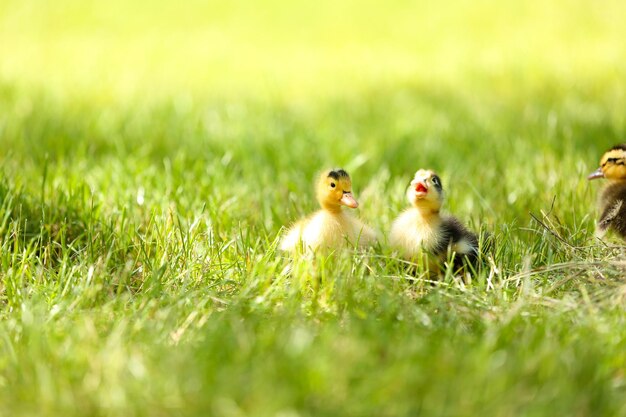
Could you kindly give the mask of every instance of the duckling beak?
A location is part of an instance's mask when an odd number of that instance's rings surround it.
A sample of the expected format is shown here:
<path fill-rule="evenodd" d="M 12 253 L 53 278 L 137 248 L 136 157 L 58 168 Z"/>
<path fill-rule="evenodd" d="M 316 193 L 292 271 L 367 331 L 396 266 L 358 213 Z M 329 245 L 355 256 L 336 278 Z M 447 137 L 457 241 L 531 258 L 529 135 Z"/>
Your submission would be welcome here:
<path fill-rule="evenodd" d="M 415 192 L 418 197 L 425 196 L 428 192 L 428 187 L 424 182 L 420 181 L 415 181 L 415 180 L 411 182 L 411 184 L 414 188 Z"/>
<path fill-rule="evenodd" d="M 344 192 L 344 193 L 340 201 L 340 204 L 342 204 L 348 207 L 352 208 L 356 208 L 358 207 L 358 203 L 354 197 L 351 192 Z"/>
<path fill-rule="evenodd" d="M 599 178 L 604 178 L 604 173 L 603 173 L 601 168 L 598 168 L 597 170 L 590 174 L 587 178 L 589 180 L 591 180 Z"/>

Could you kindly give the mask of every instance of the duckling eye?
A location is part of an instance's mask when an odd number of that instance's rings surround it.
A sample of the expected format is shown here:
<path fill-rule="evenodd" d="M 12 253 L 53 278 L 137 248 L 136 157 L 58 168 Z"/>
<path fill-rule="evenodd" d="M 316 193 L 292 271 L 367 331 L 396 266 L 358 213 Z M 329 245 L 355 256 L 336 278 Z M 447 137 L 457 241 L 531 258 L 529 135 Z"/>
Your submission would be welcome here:
<path fill-rule="evenodd" d="M 336 186 L 337 185 L 333 182 L 330 183 L 331 188 L 335 188 Z"/>

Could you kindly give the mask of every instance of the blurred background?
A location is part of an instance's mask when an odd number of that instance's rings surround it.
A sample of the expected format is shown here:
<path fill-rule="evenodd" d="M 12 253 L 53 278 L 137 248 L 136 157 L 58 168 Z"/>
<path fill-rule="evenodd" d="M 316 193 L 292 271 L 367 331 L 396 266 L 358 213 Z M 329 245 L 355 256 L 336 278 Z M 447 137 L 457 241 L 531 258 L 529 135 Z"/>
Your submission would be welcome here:
<path fill-rule="evenodd" d="M 0 5 L 0 141 L 6 151 L 0 163 L 17 184 L 34 193 L 41 188 L 40 173 L 59 178 L 51 189 L 64 190 L 70 177 L 94 190 L 94 198 L 110 211 L 134 203 L 139 188 L 145 190 L 147 207 L 177 203 L 183 214 L 199 209 L 209 196 L 236 206 L 231 209 L 248 222 L 261 223 L 272 235 L 294 218 L 316 207 L 315 200 L 306 196 L 316 172 L 326 166 L 342 166 L 350 171 L 370 210 L 363 214 L 381 220 L 383 230 L 392 213 L 404 206 L 402 189 L 416 168 L 428 166 L 442 172 L 445 183 L 452 183 L 449 207 L 479 221 L 527 221 L 530 209 L 548 208 L 557 188 L 563 201 L 561 216 L 573 222 L 571 205 L 574 200 L 589 215 L 594 192 L 583 179 L 605 148 L 624 139 L 626 94 L 626 7 L 622 1 L 563 0 L 555 1 L 376 1 L 169 1 L 4 0 Z"/>
<path fill-rule="evenodd" d="M 400 83 L 437 84 L 468 87 L 467 81 L 493 83 L 503 77 L 524 84 L 543 77 L 561 80 L 597 79 L 601 82 L 622 79 L 626 51 L 623 2 L 616 0 L 505 1 L 501 2 L 456 0 L 440 3 L 425 1 L 288 1 L 277 0 L 255 1 L 156 1 L 4 0 L 0 5 L 0 79 L 3 83 L 50 91 L 58 95 L 85 95 L 102 100 L 165 95 L 229 95 L 277 98 L 303 98 L 352 94 L 360 90 Z"/>

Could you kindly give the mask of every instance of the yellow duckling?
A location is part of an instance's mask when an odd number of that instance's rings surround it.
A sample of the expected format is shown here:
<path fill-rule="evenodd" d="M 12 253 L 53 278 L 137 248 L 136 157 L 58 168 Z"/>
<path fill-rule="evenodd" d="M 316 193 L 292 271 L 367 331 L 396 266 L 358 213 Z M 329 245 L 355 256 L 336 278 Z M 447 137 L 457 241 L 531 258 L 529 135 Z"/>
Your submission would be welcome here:
<path fill-rule="evenodd" d="M 291 227 L 281 241 L 280 248 L 286 251 L 297 251 L 298 249 L 315 250 L 322 248 L 336 249 L 341 247 L 352 246 L 366 247 L 375 243 L 377 239 L 375 231 L 344 211 L 341 207 L 358 208 L 358 203 L 352 193 L 352 185 L 350 177 L 344 169 L 336 169 L 323 172 L 320 176 L 316 188 L 316 195 L 322 209 L 299 221 Z"/>
<path fill-rule="evenodd" d="M 390 242 L 393 247 L 398 250 L 403 258 L 413 261 L 425 258 L 431 271 L 435 273 L 447 258 L 449 250 L 455 252 L 454 265 L 455 269 L 462 267 L 464 258 L 474 264 L 478 258 L 478 239 L 476 235 L 468 230 L 458 219 L 449 215 L 441 216 L 440 211 L 444 199 L 443 188 L 439 176 L 431 170 L 420 169 L 416 173 L 407 190 L 406 195 L 412 207 L 406 210 L 393 222 L 390 234 Z"/>
<path fill-rule="evenodd" d="M 589 180 L 600 178 L 607 178 L 609 182 L 601 194 L 598 202 L 600 215 L 597 225 L 596 236 L 603 237 L 609 229 L 613 230 L 624 239 L 626 239 L 626 144 L 621 144 L 615 146 L 606 152 L 601 158 L 599 168 L 588 176 Z"/>

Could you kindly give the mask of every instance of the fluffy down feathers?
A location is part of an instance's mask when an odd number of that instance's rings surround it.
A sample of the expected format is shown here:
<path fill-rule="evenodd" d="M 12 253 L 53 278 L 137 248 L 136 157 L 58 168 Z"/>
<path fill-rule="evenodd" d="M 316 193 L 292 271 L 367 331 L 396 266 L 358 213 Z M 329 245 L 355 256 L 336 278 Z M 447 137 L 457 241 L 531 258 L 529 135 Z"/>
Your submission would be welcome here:
<path fill-rule="evenodd" d="M 455 252 L 454 263 L 455 269 L 461 267 L 465 261 L 475 264 L 478 258 L 478 239 L 476 235 L 468 230 L 458 219 L 449 215 L 441 216 L 440 211 L 443 200 L 443 189 L 440 178 L 431 170 L 418 170 L 406 191 L 406 196 L 412 207 L 404 211 L 393 223 L 390 234 L 390 243 L 400 254 L 403 258 L 413 261 L 426 260 L 430 270 L 438 270 L 442 262 L 446 261 L 450 252 Z"/>
<path fill-rule="evenodd" d="M 376 232 L 345 211 L 341 207 L 357 208 L 358 204 L 352 193 L 352 185 L 351 180 L 347 172 L 341 169 L 326 171 L 320 175 L 316 188 L 316 194 L 321 210 L 295 223 L 286 233 L 280 244 L 281 249 L 287 251 L 315 251 L 321 249 L 337 249 L 343 247 L 365 247 L 374 244 L 377 239 Z"/>

